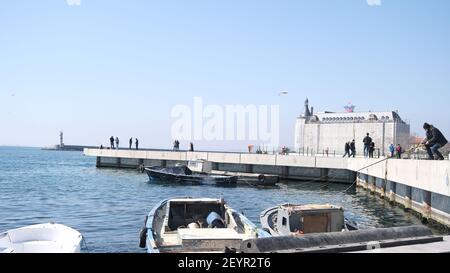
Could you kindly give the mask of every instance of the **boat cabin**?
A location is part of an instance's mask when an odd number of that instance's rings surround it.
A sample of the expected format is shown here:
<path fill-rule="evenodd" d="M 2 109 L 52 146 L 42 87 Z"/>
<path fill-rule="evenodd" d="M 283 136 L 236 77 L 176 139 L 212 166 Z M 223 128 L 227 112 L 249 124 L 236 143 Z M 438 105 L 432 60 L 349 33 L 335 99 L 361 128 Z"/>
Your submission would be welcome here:
<path fill-rule="evenodd" d="M 188 162 L 188 168 L 195 172 L 200 173 L 210 173 L 212 170 L 212 162 L 204 160 L 194 160 Z"/>
<path fill-rule="evenodd" d="M 343 230 L 345 223 L 343 208 L 330 205 L 300 205 L 296 206 L 290 205 L 283 205 L 278 208 L 277 221 L 277 230 L 280 235 L 305 234 L 314 233 L 335 232 L 339 232 Z"/>
<path fill-rule="evenodd" d="M 234 248 L 239 249 L 242 241 L 255 235 L 246 222 L 233 210 L 228 207 L 223 200 L 213 199 L 173 199 L 168 201 L 165 207 L 165 215 L 159 234 L 155 237 L 157 248 L 162 252 L 222 252 L 227 248 Z"/>

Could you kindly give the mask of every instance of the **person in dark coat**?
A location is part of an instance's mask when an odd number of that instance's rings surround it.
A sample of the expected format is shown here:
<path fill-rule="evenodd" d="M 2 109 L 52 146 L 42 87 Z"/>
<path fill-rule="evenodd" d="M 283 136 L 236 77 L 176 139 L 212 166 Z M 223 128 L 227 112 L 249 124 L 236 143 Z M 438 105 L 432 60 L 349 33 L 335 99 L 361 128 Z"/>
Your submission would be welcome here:
<path fill-rule="evenodd" d="M 130 138 L 129 143 L 129 149 L 131 150 L 132 149 L 133 139 L 134 138 Z"/>
<path fill-rule="evenodd" d="M 370 143 L 369 150 L 369 158 L 374 158 L 375 144 L 373 141 Z"/>
<path fill-rule="evenodd" d="M 448 142 L 447 140 L 441 132 L 441 131 L 432 125 L 425 123 L 423 127 L 425 129 L 426 133 L 426 137 L 423 142 L 422 144 L 424 144 L 426 148 L 430 160 L 434 160 L 435 159 L 434 154 L 437 156 L 437 160 L 444 160 L 444 156 L 439 152 L 439 149 L 445 146 Z"/>
<path fill-rule="evenodd" d="M 342 156 L 345 157 L 348 155 L 349 158 L 351 156 L 350 151 L 350 144 L 351 143 L 347 142 L 345 144 L 345 154 Z"/>
<path fill-rule="evenodd" d="M 369 133 L 367 133 L 367 136 L 363 139 L 364 147 L 364 156 L 367 157 L 369 156 L 370 148 L 370 146 L 372 142 L 372 138 L 371 138 Z"/>
<path fill-rule="evenodd" d="M 190 144 L 190 151 L 193 152 L 194 150 L 194 146 L 192 142 Z"/>
<path fill-rule="evenodd" d="M 140 149 L 139 148 L 139 140 L 136 138 L 135 142 L 136 150 Z"/>
<path fill-rule="evenodd" d="M 115 140 L 113 136 L 111 136 L 110 139 L 110 143 L 111 149 L 114 149 L 114 142 Z"/>
<path fill-rule="evenodd" d="M 350 144 L 351 156 L 354 157 L 356 156 L 356 143 L 354 139 Z"/>

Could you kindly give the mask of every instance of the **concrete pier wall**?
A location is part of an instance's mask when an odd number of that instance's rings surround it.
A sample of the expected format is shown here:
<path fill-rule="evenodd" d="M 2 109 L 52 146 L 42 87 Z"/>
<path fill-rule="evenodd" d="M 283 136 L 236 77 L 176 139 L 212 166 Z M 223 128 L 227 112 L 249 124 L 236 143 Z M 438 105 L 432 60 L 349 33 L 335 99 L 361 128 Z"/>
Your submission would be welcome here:
<path fill-rule="evenodd" d="M 141 151 L 85 149 L 83 154 L 97 157 L 97 167 L 137 168 L 141 164 L 148 166 L 156 165 L 161 166 L 173 166 L 180 162 L 185 164 L 190 160 L 197 160 L 201 159 L 211 161 L 215 169 L 226 171 L 273 174 L 279 175 L 285 179 L 293 179 L 307 181 L 326 181 L 353 184 L 363 188 L 394 204 L 397 204 L 419 215 L 425 221 L 430 221 L 450 227 L 450 161 L 437 161 L 384 159 L 349 158 L 331 157 L 319 157 L 295 155 L 268 155 L 233 153 L 206 152 Z"/>

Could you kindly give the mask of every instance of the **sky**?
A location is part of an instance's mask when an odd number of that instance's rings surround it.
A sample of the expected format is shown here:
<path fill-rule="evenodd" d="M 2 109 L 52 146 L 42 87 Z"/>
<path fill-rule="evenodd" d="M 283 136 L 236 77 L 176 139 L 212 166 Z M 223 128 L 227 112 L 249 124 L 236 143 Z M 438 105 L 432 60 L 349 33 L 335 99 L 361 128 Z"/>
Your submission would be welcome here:
<path fill-rule="evenodd" d="M 450 137 L 449 103 L 450 99 L 450 1 L 442 0 L 234 0 L 2 0 L 0 11 L 0 145 L 45 146 L 58 144 L 59 131 L 64 130 L 66 144 L 106 145 L 110 136 L 118 136 L 124 144 L 131 137 L 138 137 L 142 146 L 152 148 L 171 148 L 172 109 L 177 105 L 194 105 L 194 97 L 201 97 L 205 105 L 280 105 L 280 144 L 293 147 L 295 119 L 303 110 L 306 96 L 316 111 L 343 111 L 346 104 L 351 101 L 358 111 L 384 111 L 397 110 L 403 119 L 411 123 L 411 131 L 423 135 L 422 124 L 426 121 L 432 123 Z M 231 142 L 219 143 L 203 141 L 196 143 L 198 149 L 239 149 L 243 143 Z M 287 95 L 278 96 L 280 91 L 288 91 Z"/>

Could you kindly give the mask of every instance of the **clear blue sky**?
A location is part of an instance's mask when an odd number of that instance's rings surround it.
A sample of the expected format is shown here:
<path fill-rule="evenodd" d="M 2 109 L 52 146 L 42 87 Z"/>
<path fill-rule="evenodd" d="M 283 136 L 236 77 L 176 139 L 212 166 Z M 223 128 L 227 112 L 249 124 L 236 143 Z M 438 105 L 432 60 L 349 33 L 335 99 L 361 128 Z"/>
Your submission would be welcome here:
<path fill-rule="evenodd" d="M 357 111 L 398 110 L 402 117 L 411 122 L 413 132 L 423 133 L 421 127 L 424 121 L 430 121 L 450 137 L 449 103 L 450 98 L 450 0 L 382 0 L 381 6 L 369 6 L 365 0 L 158 0 L 81 0 L 80 6 L 70 6 L 63 0 L 2 0 L 0 11 L 0 145 L 46 146 L 57 143 L 59 130 L 64 130 L 67 143 L 93 145 L 105 144 L 110 135 L 118 135 L 123 143 L 131 136 L 138 136 L 145 147 L 170 147 L 171 109 L 176 104 L 192 105 L 194 96 L 201 96 L 207 104 L 279 104 L 281 108 L 281 143 L 293 146 L 295 117 L 303 110 L 303 103 L 306 95 L 317 111 L 341 111 L 348 101 L 355 103 Z M 278 91 L 290 91 L 288 96 L 278 97 Z"/>

